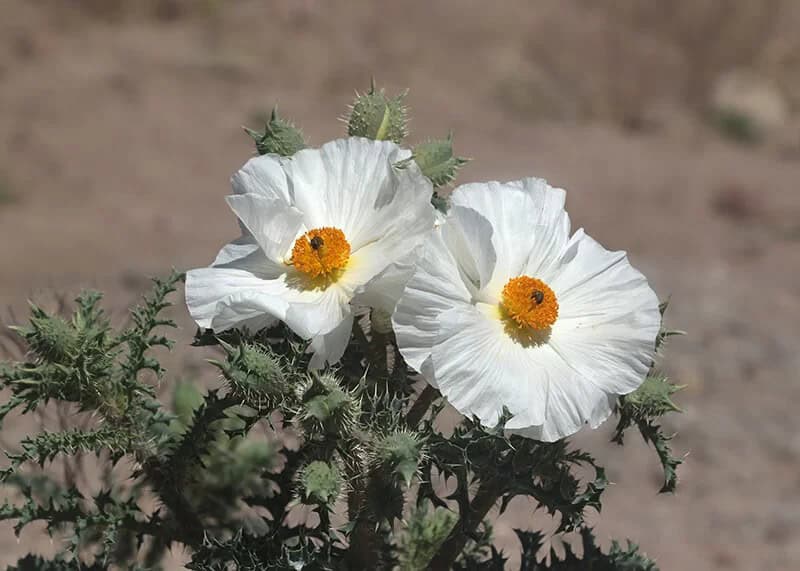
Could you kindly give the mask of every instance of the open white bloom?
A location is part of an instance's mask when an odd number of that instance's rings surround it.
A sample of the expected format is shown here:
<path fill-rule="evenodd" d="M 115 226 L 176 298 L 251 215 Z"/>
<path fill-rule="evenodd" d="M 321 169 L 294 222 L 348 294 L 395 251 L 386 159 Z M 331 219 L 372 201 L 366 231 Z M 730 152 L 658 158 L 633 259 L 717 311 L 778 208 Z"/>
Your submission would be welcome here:
<path fill-rule="evenodd" d="M 353 305 L 376 306 L 391 312 L 412 270 L 413 253 L 433 229 L 432 187 L 413 162 L 400 170 L 393 165 L 411 154 L 391 143 L 353 138 L 332 141 L 317 149 L 304 149 L 290 158 L 267 155 L 251 159 L 232 179 L 234 194 L 226 198 L 242 227 L 242 237 L 224 247 L 211 267 L 193 270 L 187 273 L 186 294 L 188 309 L 199 326 L 219 332 L 238 326 L 256 330 L 280 319 L 303 338 L 312 339 L 312 368 L 339 360 L 348 343 L 353 323 Z"/>
<path fill-rule="evenodd" d="M 545 441 L 553 441 L 577 432 L 586 422 L 595 428 L 610 415 L 618 395 L 628 394 L 641 384 L 651 364 L 661 320 L 657 297 L 642 274 L 630 265 L 624 252 L 609 252 L 580 230 L 570 237 L 570 221 L 564 209 L 565 193 L 536 178 L 509 183 L 467 184 L 455 190 L 447 220 L 430 238 L 392 318 L 401 354 L 464 415 L 475 415 L 486 425 L 495 426 L 505 406 L 514 416 L 506 426 L 511 431 Z"/>

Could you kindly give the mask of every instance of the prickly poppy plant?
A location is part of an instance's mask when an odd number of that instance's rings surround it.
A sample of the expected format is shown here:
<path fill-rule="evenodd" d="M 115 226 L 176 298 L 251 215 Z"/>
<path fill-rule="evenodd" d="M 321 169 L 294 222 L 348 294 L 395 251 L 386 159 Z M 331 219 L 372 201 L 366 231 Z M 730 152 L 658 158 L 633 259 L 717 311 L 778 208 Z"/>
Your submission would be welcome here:
<path fill-rule="evenodd" d="M 616 417 L 615 443 L 633 428 L 653 447 L 664 471 L 663 493 L 675 491 L 679 463 L 658 420 L 677 409 L 671 398 L 679 388 L 656 369 L 656 356 L 672 332 L 662 325 L 666 306 L 623 252 L 609 252 L 582 230 L 572 232 L 564 191 L 536 178 L 450 187 L 466 160 L 453 153 L 453 135 L 407 147 L 404 95 L 389 97 L 373 85 L 349 109 L 346 137 L 311 148 L 297 128 L 274 112 L 262 131 L 247 129 L 258 152 L 233 177 L 227 204 L 241 229 L 208 266 L 158 280 L 122 330 L 113 328 L 96 292 L 80 295 L 70 317 L 32 306 L 29 324 L 13 328 L 25 355 L 0 365 L 4 394 L 0 420 L 66 406 L 75 422 L 61 430 L 30 434 L 9 451 L 0 478 L 8 491 L 0 518 L 13 521 L 15 532 L 40 521 L 60 548 L 54 560 L 28 554 L 14 569 L 159 569 L 167 549 L 185 548 L 191 570 L 507 569 L 511 558 L 524 570 L 652 570 L 658 567 L 630 540 L 602 550 L 586 522 L 587 513 L 599 510 L 608 479 L 591 454 L 572 445 L 567 438 Z M 151 349 L 175 345 L 166 335 L 173 322 L 163 316 L 172 292 L 184 286 L 188 311 L 199 327 L 193 344 L 215 347 L 218 381 L 208 386 L 167 375 Z M 501 515 L 517 495 L 553 517 L 555 532 L 519 528 L 516 542 L 495 543 L 489 513 L 497 506 Z M 101 478 L 78 478 L 85 458 L 92 457 Z"/>

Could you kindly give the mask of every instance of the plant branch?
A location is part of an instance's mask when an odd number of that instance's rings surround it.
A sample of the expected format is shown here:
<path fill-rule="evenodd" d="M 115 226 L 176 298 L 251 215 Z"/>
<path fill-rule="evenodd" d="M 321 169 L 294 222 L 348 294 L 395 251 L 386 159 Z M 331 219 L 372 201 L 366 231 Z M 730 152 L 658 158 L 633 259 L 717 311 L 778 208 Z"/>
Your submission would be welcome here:
<path fill-rule="evenodd" d="M 438 390 L 431 385 L 427 384 L 409 410 L 406 417 L 407 425 L 412 428 L 417 426 L 424 416 L 433 402 L 441 396 Z"/>
<path fill-rule="evenodd" d="M 463 551 L 468 541 L 500 497 L 503 490 L 496 480 L 489 480 L 481 483 L 472 501 L 469 505 L 468 512 L 460 514 L 460 520 L 454 527 L 430 563 L 430 569 L 437 571 L 446 571 L 450 569 L 458 557 Z"/>

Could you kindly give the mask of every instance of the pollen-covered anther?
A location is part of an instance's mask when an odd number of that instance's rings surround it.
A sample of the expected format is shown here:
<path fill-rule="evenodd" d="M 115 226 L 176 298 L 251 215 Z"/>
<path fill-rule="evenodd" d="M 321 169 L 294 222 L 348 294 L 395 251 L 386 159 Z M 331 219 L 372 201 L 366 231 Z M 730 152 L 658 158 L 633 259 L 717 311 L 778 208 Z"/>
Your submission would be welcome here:
<path fill-rule="evenodd" d="M 311 278 L 326 277 L 330 278 L 335 277 L 338 272 L 346 267 L 351 253 L 351 247 L 344 234 L 340 229 L 333 227 L 321 227 L 307 232 L 296 240 L 292 252 L 291 263 L 299 271 Z"/>
<path fill-rule="evenodd" d="M 551 327 L 557 319 L 559 306 L 555 294 L 551 288 L 541 280 L 527 276 L 522 276 L 510 279 L 503 288 L 501 305 L 506 314 L 522 328 L 527 327 L 540 331 Z"/>

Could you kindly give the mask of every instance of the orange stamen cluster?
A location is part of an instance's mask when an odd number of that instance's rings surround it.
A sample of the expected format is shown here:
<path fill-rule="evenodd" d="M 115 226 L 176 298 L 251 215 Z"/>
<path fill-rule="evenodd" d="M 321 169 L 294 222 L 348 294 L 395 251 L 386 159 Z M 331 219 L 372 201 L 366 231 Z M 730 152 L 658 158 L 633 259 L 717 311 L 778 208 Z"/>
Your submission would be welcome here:
<path fill-rule="evenodd" d="M 297 270 L 311 278 L 325 277 L 330 278 L 336 277 L 337 272 L 345 268 L 349 260 L 351 252 L 351 247 L 344 234 L 340 229 L 333 227 L 323 227 L 310 230 L 296 240 L 292 252 L 291 262 Z"/>
<path fill-rule="evenodd" d="M 527 276 L 521 276 L 509 280 L 502 290 L 502 307 L 506 314 L 522 328 L 527 327 L 539 331 L 547 329 L 553 325 L 557 319 L 559 306 L 554 291 L 541 280 Z"/>

